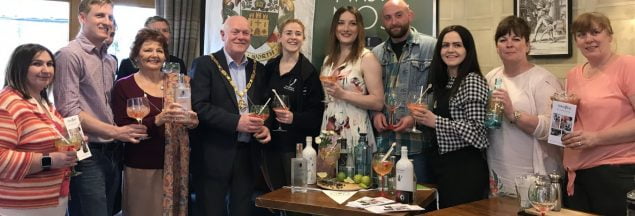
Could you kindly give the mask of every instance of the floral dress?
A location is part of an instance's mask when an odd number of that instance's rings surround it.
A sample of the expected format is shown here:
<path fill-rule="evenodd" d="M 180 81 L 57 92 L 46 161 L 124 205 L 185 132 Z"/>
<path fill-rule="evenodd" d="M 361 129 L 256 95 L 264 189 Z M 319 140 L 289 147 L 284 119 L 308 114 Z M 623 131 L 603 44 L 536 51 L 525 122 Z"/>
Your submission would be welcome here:
<path fill-rule="evenodd" d="M 321 129 L 335 131 L 340 138 L 346 138 L 349 145 L 356 144 L 359 139 L 361 133 L 366 133 L 369 144 L 375 152 L 375 144 L 371 121 L 368 114 L 368 110 L 360 108 L 345 101 L 331 97 L 325 93 L 326 107 L 323 117 Z M 337 80 L 344 90 L 353 92 L 362 95 L 367 95 L 368 93 L 361 69 L 362 60 L 363 56 L 371 53 L 368 49 L 364 49 L 360 57 L 353 61 L 346 62 L 336 67 L 332 64 L 323 66 L 320 75 L 324 76 L 337 75 Z M 329 58 L 328 55 L 325 60 Z"/>

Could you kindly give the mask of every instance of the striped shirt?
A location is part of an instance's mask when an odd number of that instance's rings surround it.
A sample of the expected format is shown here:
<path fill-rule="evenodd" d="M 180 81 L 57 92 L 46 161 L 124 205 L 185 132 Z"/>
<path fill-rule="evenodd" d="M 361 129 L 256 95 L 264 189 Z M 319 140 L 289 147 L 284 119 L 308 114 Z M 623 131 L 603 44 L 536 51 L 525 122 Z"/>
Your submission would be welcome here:
<path fill-rule="evenodd" d="M 64 177 L 64 172 L 68 169 L 58 169 L 30 174 L 28 175 L 34 153 L 55 152 L 54 143 L 59 137 L 54 130 L 63 131 L 63 120 L 53 107 L 49 105 L 49 111 L 55 120 L 50 119 L 46 113 L 38 110 L 36 99 L 24 100 L 19 92 L 9 87 L 0 90 L 0 207 L 11 208 L 37 208 L 57 206 Z"/>

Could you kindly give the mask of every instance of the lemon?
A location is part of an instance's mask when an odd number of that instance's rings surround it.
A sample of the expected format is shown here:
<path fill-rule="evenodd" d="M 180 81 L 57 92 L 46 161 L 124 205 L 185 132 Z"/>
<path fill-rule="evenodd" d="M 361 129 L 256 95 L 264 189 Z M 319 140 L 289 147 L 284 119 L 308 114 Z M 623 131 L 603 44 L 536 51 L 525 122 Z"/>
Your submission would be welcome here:
<path fill-rule="evenodd" d="M 316 173 L 319 178 L 322 179 L 326 178 L 328 175 L 328 173 L 326 172 L 318 172 Z"/>

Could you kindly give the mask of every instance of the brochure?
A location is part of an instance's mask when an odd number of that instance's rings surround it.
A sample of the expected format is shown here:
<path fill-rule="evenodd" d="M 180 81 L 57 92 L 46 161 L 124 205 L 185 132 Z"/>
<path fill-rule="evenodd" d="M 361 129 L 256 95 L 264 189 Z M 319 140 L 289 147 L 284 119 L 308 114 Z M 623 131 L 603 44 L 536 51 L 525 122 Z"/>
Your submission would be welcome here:
<path fill-rule="evenodd" d="M 365 208 L 373 206 L 377 206 L 395 203 L 395 201 L 387 198 L 381 197 L 369 197 L 365 196 L 365 197 L 360 198 L 357 200 L 349 202 L 345 205 L 349 207 L 360 208 Z"/>
<path fill-rule="evenodd" d="M 63 119 L 67 130 L 68 137 L 80 136 L 81 138 L 81 145 L 79 149 L 77 151 L 77 157 L 79 161 L 83 160 L 92 156 L 92 155 L 86 141 L 84 141 L 83 136 L 84 134 L 81 125 L 80 119 L 78 115 L 74 115 L 76 116 L 71 116 Z"/>
<path fill-rule="evenodd" d="M 561 140 L 562 136 L 566 135 L 572 132 L 574 125 L 577 105 L 566 103 L 554 100 L 552 104 L 552 110 L 550 124 L 550 133 L 548 139 L 548 143 L 564 147 Z"/>

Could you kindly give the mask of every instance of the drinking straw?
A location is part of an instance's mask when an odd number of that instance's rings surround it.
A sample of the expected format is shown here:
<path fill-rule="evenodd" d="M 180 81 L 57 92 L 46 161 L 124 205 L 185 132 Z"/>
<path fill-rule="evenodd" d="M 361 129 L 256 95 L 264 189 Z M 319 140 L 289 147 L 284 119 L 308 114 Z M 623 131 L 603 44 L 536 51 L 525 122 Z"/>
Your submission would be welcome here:
<path fill-rule="evenodd" d="M 266 102 L 258 112 L 257 114 L 260 115 L 264 110 L 267 106 L 270 101 L 271 98 L 268 98 L 268 100 Z"/>
<path fill-rule="evenodd" d="M 70 144 L 70 141 L 63 136 L 58 130 L 54 129 L 53 132 L 54 130 L 56 134 L 57 133 L 66 144 Z"/>
<path fill-rule="evenodd" d="M 396 142 L 393 142 L 391 146 L 385 155 L 382 159 L 381 162 L 385 161 L 390 155 L 391 154 L 393 150 L 396 145 Z"/>
<path fill-rule="evenodd" d="M 286 109 L 287 107 L 286 105 L 282 100 L 275 89 L 272 89 L 272 91 L 283 107 L 284 108 Z"/>
<path fill-rule="evenodd" d="M 422 94 L 425 94 L 426 93 L 431 89 L 432 85 L 433 84 L 428 84 L 427 89 L 426 87 L 425 92 L 424 90 Z M 423 86 L 422 87 L 423 89 Z"/>

